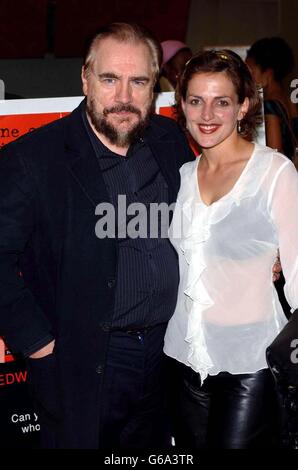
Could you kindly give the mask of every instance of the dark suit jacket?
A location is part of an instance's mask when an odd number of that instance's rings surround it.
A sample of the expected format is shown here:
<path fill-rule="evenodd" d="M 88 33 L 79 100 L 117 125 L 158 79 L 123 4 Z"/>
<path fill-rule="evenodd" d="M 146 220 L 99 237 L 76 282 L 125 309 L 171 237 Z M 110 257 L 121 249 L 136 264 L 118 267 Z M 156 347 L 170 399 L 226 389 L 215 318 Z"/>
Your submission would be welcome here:
<path fill-rule="evenodd" d="M 28 353 L 38 349 L 50 340 L 48 335 L 52 334 L 56 341 L 53 354 L 43 359 L 29 360 L 35 392 L 43 408 L 51 414 L 57 426 L 59 438 L 55 445 L 61 447 L 96 448 L 98 444 L 99 403 L 109 331 L 107 324 L 112 317 L 116 276 L 117 254 L 117 244 L 114 239 L 98 239 L 95 234 L 95 226 L 98 218 L 95 214 L 95 208 L 98 203 L 109 200 L 99 165 L 82 120 L 81 105 L 68 116 L 33 132 L 6 146 L 0 153 L 0 333 L 14 352 Z M 153 116 L 144 136 L 152 151 L 168 184 L 170 203 L 175 201 L 180 182 L 179 167 L 186 161 L 194 158 L 183 134 L 174 121 L 160 116 Z"/>

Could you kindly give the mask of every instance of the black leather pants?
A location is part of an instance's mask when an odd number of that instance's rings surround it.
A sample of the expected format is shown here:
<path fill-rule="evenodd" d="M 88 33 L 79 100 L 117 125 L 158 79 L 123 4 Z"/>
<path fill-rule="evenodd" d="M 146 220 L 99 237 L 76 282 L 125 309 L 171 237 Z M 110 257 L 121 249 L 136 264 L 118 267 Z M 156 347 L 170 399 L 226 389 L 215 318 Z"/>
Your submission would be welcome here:
<path fill-rule="evenodd" d="M 275 389 L 274 379 L 268 369 L 264 369 L 255 373 L 234 375 L 226 372 L 222 372 L 215 376 L 208 376 L 201 387 L 200 376 L 190 368 L 180 364 L 177 366 L 179 375 L 175 385 L 177 392 L 172 409 L 172 413 L 174 424 L 176 447 L 183 449 L 245 449 L 279 447 L 278 438 L 279 409 Z"/>

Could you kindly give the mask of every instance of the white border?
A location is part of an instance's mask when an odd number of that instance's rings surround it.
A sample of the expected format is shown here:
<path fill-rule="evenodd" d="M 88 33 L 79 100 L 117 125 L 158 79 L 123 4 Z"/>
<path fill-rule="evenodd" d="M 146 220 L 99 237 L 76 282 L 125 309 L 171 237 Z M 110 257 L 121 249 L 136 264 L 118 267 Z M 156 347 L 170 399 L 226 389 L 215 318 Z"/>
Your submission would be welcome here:
<path fill-rule="evenodd" d="M 48 113 L 71 112 L 76 107 L 77 107 L 84 98 L 83 96 L 79 96 L 75 97 L 49 98 L 24 99 L 8 100 L 0 100 L 0 115 L 34 114 L 37 113 Z"/>

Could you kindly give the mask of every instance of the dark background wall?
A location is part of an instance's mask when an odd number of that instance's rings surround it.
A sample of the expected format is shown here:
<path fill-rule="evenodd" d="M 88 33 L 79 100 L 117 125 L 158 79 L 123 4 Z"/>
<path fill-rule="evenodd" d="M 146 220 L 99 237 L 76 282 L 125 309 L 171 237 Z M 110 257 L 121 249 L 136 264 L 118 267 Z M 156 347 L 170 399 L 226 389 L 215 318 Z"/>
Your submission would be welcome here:
<path fill-rule="evenodd" d="M 173 38 L 187 41 L 194 51 L 203 46 L 222 45 L 248 46 L 257 39 L 264 36 L 281 35 L 289 42 L 295 53 L 297 65 L 293 77 L 298 77 L 298 0 L 21 0 L 0 0 L 0 77 L 4 80 L 7 92 L 28 98 L 81 95 L 80 72 L 84 45 L 87 37 L 99 27 L 110 21 L 134 21 L 143 24 L 152 30 L 160 41 Z"/>
<path fill-rule="evenodd" d="M 190 10 L 188 23 L 187 38 L 188 43 L 196 50 L 203 46 L 248 46 L 258 39 L 267 36 L 282 36 L 289 44 L 292 48 L 295 55 L 296 62 L 296 66 L 291 77 L 298 77 L 298 0 L 192 0 Z"/>
<path fill-rule="evenodd" d="M 133 21 L 142 24 L 152 30 L 160 41 L 171 37 L 183 40 L 186 37 L 190 0 L 45 0 L 0 0 L 0 77 L 4 80 L 7 92 L 18 94 L 27 98 L 37 97 L 70 96 L 81 94 L 80 76 L 81 58 L 83 54 L 86 39 L 101 26 L 112 21 Z"/>

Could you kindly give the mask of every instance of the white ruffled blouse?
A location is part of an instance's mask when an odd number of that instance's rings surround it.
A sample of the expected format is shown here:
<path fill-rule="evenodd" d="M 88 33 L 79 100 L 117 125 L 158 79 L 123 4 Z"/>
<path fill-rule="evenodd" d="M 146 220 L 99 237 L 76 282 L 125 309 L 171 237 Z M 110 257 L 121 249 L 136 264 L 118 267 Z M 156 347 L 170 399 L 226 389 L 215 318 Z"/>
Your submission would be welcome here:
<path fill-rule="evenodd" d="M 181 185 L 169 233 L 171 241 L 179 255 L 180 283 L 176 308 L 167 328 L 164 349 L 165 353 L 200 373 L 203 381 L 208 375 L 214 375 L 225 370 L 233 374 L 251 373 L 267 367 L 265 353 L 266 348 L 287 322 L 272 281 L 272 268 L 279 248 L 281 263 L 286 281 L 285 294 L 288 302 L 294 311 L 298 306 L 298 177 L 295 167 L 289 159 L 272 149 L 255 144 L 253 152 L 235 185 L 227 194 L 209 206 L 202 201 L 197 180 L 197 167 L 200 157 L 195 161 L 184 164 L 181 169 Z"/>

